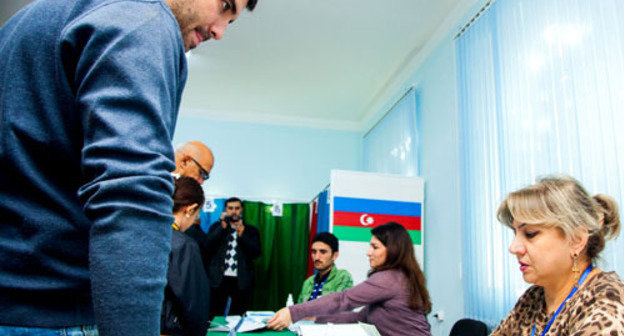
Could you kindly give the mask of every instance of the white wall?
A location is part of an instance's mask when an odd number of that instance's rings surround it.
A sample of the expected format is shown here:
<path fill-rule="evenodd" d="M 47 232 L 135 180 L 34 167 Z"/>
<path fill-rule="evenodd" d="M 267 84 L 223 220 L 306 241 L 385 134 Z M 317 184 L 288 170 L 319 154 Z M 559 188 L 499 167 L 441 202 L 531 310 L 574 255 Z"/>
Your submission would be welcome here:
<path fill-rule="evenodd" d="M 330 169 L 338 169 L 355 170 L 359 168 L 361 139 L 359 132 L 354 132 L 303 127 L 281 126 L 204 119 L 195 117 L 180 116 L 173 141 L 175 146 L 190 140 L 201 140 L 213 150 L 215 157 L 215 163 L 210 179 L 203 184 L 209 194 L 271 200 L 269 199 L 300 201 L 309 201 L 329 183 Z"/>

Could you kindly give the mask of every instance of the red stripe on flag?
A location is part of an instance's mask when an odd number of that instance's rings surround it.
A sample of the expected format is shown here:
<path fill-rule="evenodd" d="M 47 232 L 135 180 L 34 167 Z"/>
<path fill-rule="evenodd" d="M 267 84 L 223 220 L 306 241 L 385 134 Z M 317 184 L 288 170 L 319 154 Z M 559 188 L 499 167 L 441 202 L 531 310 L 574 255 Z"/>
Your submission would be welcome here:
<path fill-rule="evenodd" d="M 372 214 L 356 212 L 351 212 L 335 211 L 334 213 L 333 222 L 335 226 L 367 227 L 371 228 L 393 221 L 401 224 L 408 230 L 421 230 L 421 217 L 392 215 Z"/>

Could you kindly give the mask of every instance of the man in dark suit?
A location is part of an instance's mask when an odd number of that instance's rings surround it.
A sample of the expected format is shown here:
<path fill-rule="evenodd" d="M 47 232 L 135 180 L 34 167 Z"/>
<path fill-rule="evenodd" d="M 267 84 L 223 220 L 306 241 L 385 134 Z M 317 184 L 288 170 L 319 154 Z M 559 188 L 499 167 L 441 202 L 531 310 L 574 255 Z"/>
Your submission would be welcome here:
<path fill-rule="evenodd" d="M 206 235 L 209 248 L 209 278 L 211 286 L 211 316 L 223 315 L 228 298 L 231 298 L 230 315 L 241 315 L 247 311 L 253 283 L 253 260 L 259 256 L 261 251 L 259 234 L 258 229 L 242 221 L 243 204 L 240 199 L 233 197 L 225 201 L 225 211 L 221 216 L 221 220 L 213 224 Z"/>

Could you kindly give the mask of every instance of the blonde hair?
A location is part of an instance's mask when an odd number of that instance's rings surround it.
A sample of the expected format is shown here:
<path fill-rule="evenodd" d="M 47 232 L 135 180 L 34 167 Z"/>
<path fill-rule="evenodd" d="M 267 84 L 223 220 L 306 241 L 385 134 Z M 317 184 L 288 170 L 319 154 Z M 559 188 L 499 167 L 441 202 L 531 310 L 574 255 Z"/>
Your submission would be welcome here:
<path fill-rule="evenodd" d="M 606 240 L 614 238 L 618 235 L 620 228 L 620 221 L 617 203 L 612 197 L 599 194 L 591 197 L 578 181 L 568 176 L 550 176 L 541 179 L 535 184 L 509 194 L 499 207 L 497 217 L 500 222 L 512 228 L 514 220 L 528 224 L 542 224 L 548 226 L 560 228 L 565 236 L 569 238 L 576 234 L 578 228 L 586 228 L 589 233 L 589 237 L 586 247 L 587 256 L 593 263 L 604 248 Z"/>

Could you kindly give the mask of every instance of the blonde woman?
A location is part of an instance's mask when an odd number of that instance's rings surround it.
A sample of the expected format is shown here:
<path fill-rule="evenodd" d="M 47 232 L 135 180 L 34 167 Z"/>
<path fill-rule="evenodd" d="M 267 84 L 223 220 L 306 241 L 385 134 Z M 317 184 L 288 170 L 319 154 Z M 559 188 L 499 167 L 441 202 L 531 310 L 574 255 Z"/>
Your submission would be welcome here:
<path fill-rule="evenodd" d="M 534 185 L 511 193 L 501 204 L 498 211 L 498 219 L 514 231 L 515 237 L 509 248 L 510 253 L 516 256 L 524 281 L 533 284 L 520 298 L 515 307 L 491 335 L 624 335 L 624 284 L 615 272 L 604 272 L 596 267 L 595 263 L 607 240 L 616 237 L 620 229 L 620 223 L 617 205 L 611 197 L 603 195 L 590 196 L 580 184 L 571 177 L 546 177 Z"/>

